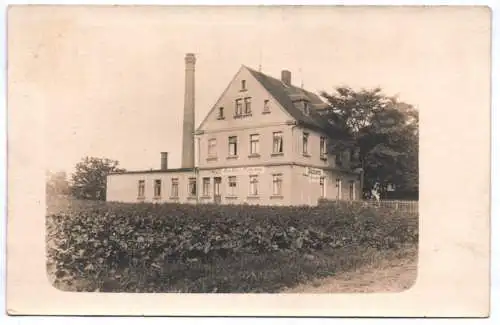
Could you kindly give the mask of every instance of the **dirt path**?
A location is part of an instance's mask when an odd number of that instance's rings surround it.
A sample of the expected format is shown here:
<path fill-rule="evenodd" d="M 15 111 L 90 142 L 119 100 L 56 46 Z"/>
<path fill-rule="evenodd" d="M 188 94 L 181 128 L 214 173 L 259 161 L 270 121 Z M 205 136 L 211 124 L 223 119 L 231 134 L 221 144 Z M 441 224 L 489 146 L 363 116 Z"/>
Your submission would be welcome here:
<path fill-rule="evenodd" d="M 283 291 L 283 293 L 359 293 L 382 292 L 398 292 L 403 291 L 411 287 L 415 281 L 417 276 L 417 262 L 416 258 L 405 258 L 390 261 L 386 261 L 377 265 L 363 267 L 358 270 L 321 279 Z"/>

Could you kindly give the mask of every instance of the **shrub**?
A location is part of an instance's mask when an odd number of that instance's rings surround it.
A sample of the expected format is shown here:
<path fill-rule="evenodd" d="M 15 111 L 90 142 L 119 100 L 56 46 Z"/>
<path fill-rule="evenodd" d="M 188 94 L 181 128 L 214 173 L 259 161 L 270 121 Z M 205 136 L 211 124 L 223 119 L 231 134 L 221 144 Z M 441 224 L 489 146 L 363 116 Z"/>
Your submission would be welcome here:
<path fill-rule="evenodd" d="M 281 207 L 162 204 L 133 204 L 96 202 L 91 204 L 75 205 L 65 213 L 50 214 L 47 218 L 50 245 L 48 252 L 49 261 L 55 265 L 57 279 L 85 279 L 94 286 L 85 290 L 163 292 L 176 288 L 191 292 L 229 291 L 258 292 L 265 281 L 267 290 L 277 290 L 281 286 L 297 282 L 317 271 L 318 265 L 314 258 L 320 254 L 340 254 L 353 249 L 378 251 L 418 242 L 418 229 L 416 218 L 408 218 L 393 211 L 377 211 L 371 208 L 359 206 Z M 298 262 L 298 269 L 286 263 Z M 323 268 L 332 267 L 323 263 Z"/>

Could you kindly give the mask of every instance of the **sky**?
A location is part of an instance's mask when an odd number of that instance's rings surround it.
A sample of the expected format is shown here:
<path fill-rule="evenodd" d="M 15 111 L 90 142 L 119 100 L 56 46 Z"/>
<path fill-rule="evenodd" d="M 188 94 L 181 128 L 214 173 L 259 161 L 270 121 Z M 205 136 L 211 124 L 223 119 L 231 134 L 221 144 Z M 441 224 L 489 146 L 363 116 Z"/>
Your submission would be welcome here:
<path fill-rule="evenodd" d="M 421 121 L 432 117 L 432 111 L 460 105 L 470 105 L 472 110 L 477 100 L 477 85 L 484 85 L 484 71 L 477 70 L 476 62 L 489 59 L 489 22 L 484 11 L 467 8 L 309 7 L 282 8 L 246 7 L 209 8 L 183 7 L 85 7 L 81 6 L 49 7 L 11 7 L 8 13 L 8 110 L 15 110 L 17 105 L 29 105 L 36 117 L 44 119 L 46 168 L 52 171 L 63 170 L 71 174 L 76 163 L 85 156 L 105 157 L 119 161 L 121 167 L 131 170 L 159 168 L 161 151 L 169 151 L 169 167 L 180 167 L 184 76 L 184 55 L 189 52 L 196 53 L 196 125 L 201 122 L 242 64 L 256 69 L 261 65 L 263 72 L 279 78 L 282 68 L 292 71 L 292 82 L 314 92 L 331 91 L 337 86 L 346 85 L 357 89 L 381 87 L 387 95 L 398 95 L 401 100 L 414 105 L 421 111 Z"/>

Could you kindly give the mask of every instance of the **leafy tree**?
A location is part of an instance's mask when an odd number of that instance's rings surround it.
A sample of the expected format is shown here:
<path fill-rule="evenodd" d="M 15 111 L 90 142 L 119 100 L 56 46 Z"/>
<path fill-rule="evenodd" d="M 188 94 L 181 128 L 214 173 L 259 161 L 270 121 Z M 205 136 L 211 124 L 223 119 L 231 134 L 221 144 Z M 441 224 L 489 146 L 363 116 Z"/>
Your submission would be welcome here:
<path fill-rule="evenodd" d="M 348 87 L 337 87 L 332 95 L 325 92 L 321 94 L 329 104 L 322 114 L 331 123 L 333 131 L 338 135 L 337 139 L 330 144 L 330 150 L 336 153 L 349 151 L 353 158 L 351 168 L 362 168 L 364 172 L 364 182 L 363 191 L 367 194 L 377 183 L 383 195 L 389 184 L 395 185 L 397 191 L 418 193 L 418 111 L 411 105 L 400 101 L 395 97 L 390 97 L 383 94 L 380 88 L 369 90 L 356 91 Z"/>
<path fill-rule="evenodd" d="M 58 172 L 47 172 L 46 177 L 46 193 L 48 196 L 61 195 L 66 195 L 70 194 L 70 187 L 67 175 L 63 170 Z"/>
<path fill-rule="evenodd" d="M 80 199 L 101 200 L 105 200 L 106 190 L 106 177 L 109 173 L 116 172 L 122 172 L 126 170 L 118 168 L 119 162 L 117 161 L 105 158 L 89 157 L 84 157 L 82 161 L 76 164 L 75 172 L 72 176 L 72 181 L 71 192 L 75 197 Z"/>

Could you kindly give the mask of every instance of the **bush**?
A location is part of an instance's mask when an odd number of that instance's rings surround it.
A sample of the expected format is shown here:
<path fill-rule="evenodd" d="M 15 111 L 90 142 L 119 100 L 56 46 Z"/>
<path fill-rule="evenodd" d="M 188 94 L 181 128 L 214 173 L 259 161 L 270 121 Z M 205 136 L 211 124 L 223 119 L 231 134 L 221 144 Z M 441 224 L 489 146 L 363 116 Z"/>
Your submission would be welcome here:
<path fill-rule="evenodd" d="M 380 251 L 399 247 L 404 244 L 418 242 L 418 228 L 416 218 L 408 218 L 393 211 L 381 212 L 363 206 L 283 207 L 201 205 L 161 204 L 132 204 L 96 202 L 73 206 L 65 213 L 50 214 L 47 218 L 50 246 L 48 252 L 49 261 L 55 265 L 57 279 L 83 279 L 92 285 L 84 290 L 147 292 L 167 292 L 174 289 L 190 292 L 258 292 L 264 289 L 274 291 L 285 285 L 297 283 L 321 270 L 330 272 L 333 266 L 318 258 L 322 254 L 330 256 L 347 254 L 351 251 Z"/>

